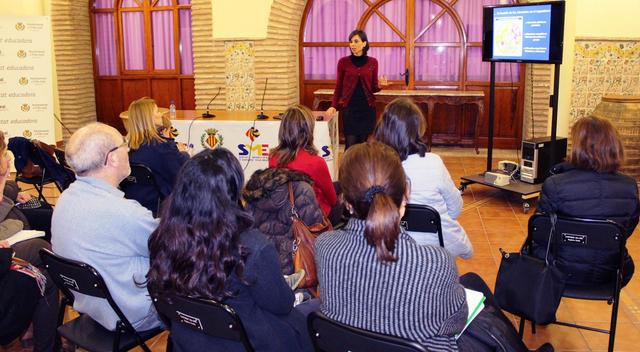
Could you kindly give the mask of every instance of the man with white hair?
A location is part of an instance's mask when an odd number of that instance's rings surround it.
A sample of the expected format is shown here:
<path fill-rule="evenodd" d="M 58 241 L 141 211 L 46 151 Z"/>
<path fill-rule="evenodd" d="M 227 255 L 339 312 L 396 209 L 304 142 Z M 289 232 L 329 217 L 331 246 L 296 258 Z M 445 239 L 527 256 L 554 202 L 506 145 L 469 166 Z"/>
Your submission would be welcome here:
<path fill-rule="evenodd" d="M 67 159 L 77 176 L 77 180 L 62 193 L 56 205 L 52 220 L 52 249 L 58 255 L 90 264 L 102 275 L 114 300 L 137 331 L 144 331 L 161 325 L 146 288 L 139 285 L 144 282 L 149 266 L 148 238 L 158 225 L 151 212 L 135 201 L 124 198 L 124 193 L 117 188 L 119 184 L 130 172 L 127 141 L 115 128 L 99 123 L 92 123 L 77 130 L 70 138 L 66 148 Z M 118 317 L 105 300 L 75 293 L 74 309 L 87 314 L 107 329 L 114 330 Z"/>

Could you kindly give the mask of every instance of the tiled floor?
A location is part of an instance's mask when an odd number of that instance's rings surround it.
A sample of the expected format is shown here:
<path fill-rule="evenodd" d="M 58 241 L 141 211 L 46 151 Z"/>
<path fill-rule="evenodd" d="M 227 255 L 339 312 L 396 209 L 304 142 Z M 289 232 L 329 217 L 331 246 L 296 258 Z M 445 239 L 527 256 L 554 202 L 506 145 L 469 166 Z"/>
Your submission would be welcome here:
<path fill-rule="evenodd" d="M 524 214 L 522 210 L 522 202 L 517 196 L 479 185 L 471 185 L 465 192 L 463 196 L 465 204 L 460 220 L 470 237 L 475 249 L 475 256 L 469 260 L 457 260 L 460 275 L 472 271 L 478 273 L 493 289 L 500 260 L 499 247 L 509 251 L 515 251 L 519 249 L 526 235 L 527 221 L 532 212 Z M 530 348 L 535 348 L 547 341 L 551 342 L 558 351 L 606 351 L 608 336 L 603 334 L 554 325 L 537 328 L 537 333 L 533 336 L 528 326 L 525 335 L 525 341 Z M 640 279 L 636 277 L 622 290 L 618 321 L 618 330 L 615 347 L 615 351 L 640 351 Z M 610 306 L 603 302 L 592 302 L 563 299 L 558 312 L 558 318 L 565 321 L 589 324 L 607 329 L 610 315 Z M 458 183 L 461 176 L 480 172 L 484 170 L 486 163 L 483 155 L 477 156 L 467 151 L 461 153 L 443 150 L 435 152 L 441 154 L 454 181 Z M 636 230 L 626 246 L 633 257 L 640 258 L 640 230 Z M 166 333 L 149 342 L 153 351 L 164 351 L 166 346 Z M 498 151 L 494 156 L 494 160 L 514 159 L 516 155 L 514 151 Z M 54 203 L 58 192 L 51 189 L 46 191 L 45 196 Z M 19 343 L 14 343 L 7 351 L 21 351 Z"/>

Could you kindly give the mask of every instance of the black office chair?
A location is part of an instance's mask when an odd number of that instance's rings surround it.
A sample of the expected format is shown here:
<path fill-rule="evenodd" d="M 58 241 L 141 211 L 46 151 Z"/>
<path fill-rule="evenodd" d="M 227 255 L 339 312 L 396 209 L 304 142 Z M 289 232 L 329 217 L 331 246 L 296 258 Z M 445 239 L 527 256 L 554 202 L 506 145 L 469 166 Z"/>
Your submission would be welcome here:
<path fill-rule="evenodd" d="M 169 297 L 162 295 L 158 295 L 152 294 L 152 298 L 158 312 L 167 320 L 169 324 L 180 324 L 209 336 L 237 342 L 243 345 L 246 351 L 250 352 L 254 350 L 249 340 L 248 336 L 240 319 L 234 309 L 227 305 L 211 300 L 200 299 L 173 295 Z M 172 345 L 168 345 L 168 349 L 172 349 Z"/>
<path fill-rule="evenodd" d="M 314 345 L 315 351 L 324 352 L 342 352 L 346 351 L 363 352 L 427 352 L 427 348 L 419 344 L 419 343 L 395 337 L 372 332 L 349 326 L 330 319 L 320 312 L 313 312 L 308 316 L 307 323 L 309 333 Z"/>
<path fill-rule="evenodd" d="M 613 351 L 614 347 L 619 301 L 622 279 L 622 272 L 626 241 L 625 229 L 621 225 L 609 220 L 599 220 L 564 217 L 557 216 L 556 230 L 551 250 L 556 266 L 562 271 L 565 264 L 570 263 L 571 254 L 575 255 L 575 251 L 581 249 L 585 251 L 604 253 L 609 253 L 617 267 L 611 273 L 611 281 L 603 284 L 591 286 L 576 285 L 575 280 L 569 280 L 565 286 L 563 297 L 578 299 L 607 301 L 612 307 L 610 326 L 608 330 L 558 321 L 551 324 L 555 324 L 609 334 L 608 351 Z M 551 220 L 548 215 L 536 214 L 530 218 L 528 228 L 528 237 L 523 250 L 531 253 L 537 245 L 546 249 L 551 224 Z M 524 321 L 521 317 L 520 324 L 520 333 L 522 334 L 524 327 Z M 599 265 L 595 262 L 591 265 Z"/>
<path fill-rule="evenodd" d="M 55 284 L 63 292 L 63 297 L 58 316 L 58 334 L 66 338 L 78 346 L 89 351 L 127 351 L 139 345 L 146 352 L 151 352 L 145 341 L 163 332 L 162 327 L 140 332 L 137 332 L 112 298 L 106 285 L 100 274 L 91 265 L 61 257 L 46 249 L 40 249 L 40 256 L 50 276 Z M 82 314 L 77 318 L 62 325 L 66 306 L 72 306 L 74 299 L 73 291 L 91 296 L 105 299 L 119 318 L 115 331 L 109 331 L 86 314 Z"/>
<path fill-rule="evenodd" d="M 131 173 L 120 184 L 120 188 L 125 194 L 125 198 L 129 199 L 133 199 L 137 201 L 143 206 L 153 212 L 153 217 L 157 216 L 163 197 L 160 189 L 150 168 L 142 164 L 131 164 Z"/>
<path fill-rule="evenodd" d="M 437 233 L 440 246 L 444 248 L 444 244 L 443 235 L 440 216 L 437 210 L 430 206 L 417 204 L 407 204 L 404 216 L 401 220 L 401 226 L 408 231 L 432 233 Z"/>

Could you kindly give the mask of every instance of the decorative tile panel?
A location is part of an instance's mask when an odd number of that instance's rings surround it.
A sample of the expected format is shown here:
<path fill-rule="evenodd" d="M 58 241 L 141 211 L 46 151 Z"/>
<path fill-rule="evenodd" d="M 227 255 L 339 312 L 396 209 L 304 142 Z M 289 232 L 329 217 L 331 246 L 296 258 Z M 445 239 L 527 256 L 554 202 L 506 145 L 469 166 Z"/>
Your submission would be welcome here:
<path fill-rule="evenodd" d="M 225 45 L 224 55 L 226 60 L 225 71 L 225 83 L 227 91 L 226 98 L 226 110 L 255 110 L 255 52 L 253 42 L 247 41 L 227 41 Z"/>
<path fill-rule="evenodd" d="M 570 113 L 570 126 L 576 120 L 591 113 L 600 102 L 603 95 L 611 94 L 624 95 L 640 95 L 640 39 L 619 40 L 601 39 L 590 39 L 576 39 Z"/>

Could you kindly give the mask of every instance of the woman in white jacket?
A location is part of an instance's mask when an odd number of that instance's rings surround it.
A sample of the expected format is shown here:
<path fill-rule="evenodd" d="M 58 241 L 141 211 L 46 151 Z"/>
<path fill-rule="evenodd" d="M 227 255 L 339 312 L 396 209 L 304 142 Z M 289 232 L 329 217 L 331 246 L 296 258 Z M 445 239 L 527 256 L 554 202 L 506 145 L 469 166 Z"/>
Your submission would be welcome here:
<path fill-rule="evenodd" d="M 426 128 L 425 120 L 421 111 L 409 98 L 398 98 L 387 105 L 375 132 L 375 136 L 377 140 L 390 146 L 397 151 L 401 159 L 404 170 L 411 184 L 409 203 L 429 205 L 439 212 L 441 219 L 445 247 L 452 255 L 467 259 L 473 255 L 473 247 L 465 231 L 457 220 L 463 205 L 462 198 L 442 160 L 438 155 L 427 152 L 428 146 L 421 140 Z M 427 233 L 409 232 L 416 242 L 423 245 L 438 245 L 438 236 L 434 233 Z"/>

